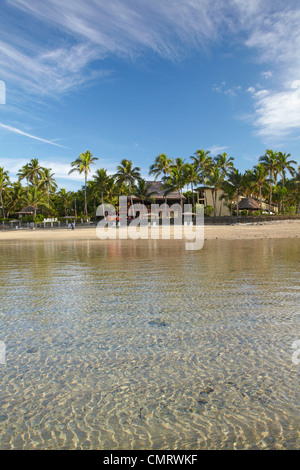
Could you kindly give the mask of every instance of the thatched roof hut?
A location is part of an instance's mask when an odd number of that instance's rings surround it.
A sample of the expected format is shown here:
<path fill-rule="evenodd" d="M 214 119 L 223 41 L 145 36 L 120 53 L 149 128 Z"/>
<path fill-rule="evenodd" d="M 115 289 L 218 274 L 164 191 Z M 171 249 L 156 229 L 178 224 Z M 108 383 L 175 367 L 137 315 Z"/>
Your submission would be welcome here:
<path fill-rule="evenodd" d="M 260 205 L 257 201 L 250 197 L 246 197 L 241 199 L 238 205 L 239 210 L 242 210 L 257 211 L 261 209 Z"/>
<path fill-rule="evenodd" d="M 15 215 L 24 216 L 29 215 L 33 215 L 34 213 L 34 207 L 30 206 L 26 206 L 26 207 L 21 210 L 22 211 L 16 212 L 15 211 Z"/>
<path fill-rule="evenodd" d="M 163 183 L 159 181 L 146 181 L 146 184 L 149 185 L 149 192 L 154 192 L 153 196 L 155 199 L 157 203 L 166 201 L 165 200 L 165 199 L 173 201 L 178 201 L 182 200 L 182 201 L 186 199 L 185 196 L 181 195 L 179 191 L 173 191 L 166 195 L 168 196 L 164 196 L 165 191 L 162 188 Z"/>

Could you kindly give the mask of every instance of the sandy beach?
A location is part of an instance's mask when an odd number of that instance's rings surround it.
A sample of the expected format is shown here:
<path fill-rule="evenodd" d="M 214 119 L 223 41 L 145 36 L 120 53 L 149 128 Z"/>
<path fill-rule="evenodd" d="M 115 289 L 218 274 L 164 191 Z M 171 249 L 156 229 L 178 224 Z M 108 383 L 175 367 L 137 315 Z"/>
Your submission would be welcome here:
<path fill-rule="evenodd" d="M 300 238 L 300 220 L 287 220 L 283 221 L 263 222 L 252 224 L 221 225 L 205 226 L 204 231 L 204 236 L 205 240 L 221 239 L 219 240 L 275 239 Z M 62 241 L 73 240 L 98 240 L 95 226 L 87 227 L 76 226 L 75 230 L 64 228 L 44 228 L 13 230 L 0 230 L 0 241 L 10 241 L 14 240 L 25 241 L 53 241 L 58 240 Z M 170 238 L 178 238 L 174 232 L 174 227 L 171 227 Z M 161 238 L 161 229 L 159 229 L 159 238 Z M 180 228 L 175 228 L 176 231 L 181 230 Z M 126 229 L 123 229 L 123 237 Z M 151 238 L 149 229 L 149 239 Z M 118 229 L 117 231 L 117 239 L 118 237 Z"/>

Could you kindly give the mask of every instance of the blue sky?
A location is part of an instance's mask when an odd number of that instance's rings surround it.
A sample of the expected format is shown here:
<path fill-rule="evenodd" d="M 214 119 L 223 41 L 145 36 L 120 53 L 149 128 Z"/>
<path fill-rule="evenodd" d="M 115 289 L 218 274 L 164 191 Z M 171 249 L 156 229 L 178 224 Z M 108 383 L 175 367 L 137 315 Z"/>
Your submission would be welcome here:
<path fill-rule="evenodd" d="M 121 159 L 126 158 L 141 168 L 144 177 L 148 177 L 149 167 L 159 153 L 166 153 L 170 158 L 182 157 L 188 159 L 198 149 L 211 150 L 212 155 L 225 152 L 234 158 L 236 167 L 243 171 L 254 166 L 267 148 L 290 153 L 293 160 L 300 161 L 300 5 L 298 0 L 95 0 L 75 0 L 63 2 L 58 0 L 1 0 L 0 35 L 0 165 L 8 169 L 13 180 L 19 168 L 33 158 L 38 158 L 42 165 L 52 168 L 60 187 L 76 190 L 83 184 L 82 175 L 68 175 L 70 164 L 81 153 L 89 149 L 99 160 L 92 170 L 103 167 L 113 174 Z"/>

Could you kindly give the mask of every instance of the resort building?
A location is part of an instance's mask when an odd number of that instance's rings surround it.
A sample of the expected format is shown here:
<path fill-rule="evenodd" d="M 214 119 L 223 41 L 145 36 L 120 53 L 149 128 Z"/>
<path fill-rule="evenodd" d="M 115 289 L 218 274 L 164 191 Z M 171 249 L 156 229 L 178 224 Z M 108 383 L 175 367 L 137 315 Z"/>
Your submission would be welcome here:
<path fill-rule="evenodd" d="M 206 186 L 204 187 L 200 187 L 196 188 L 197 194 L 197 203 L 202 204 L 206 207 L 204 208 L 211 207 L 212 209 L 212 214 L 209 215 L 214 215 L 214 192 L 213 188 L 210 188 Z M 226 203 L 222 197 L 224 194 L 223 190 L 219 189 L 216 193 L 216 216 L 230 216 L 230 210 Z"/>

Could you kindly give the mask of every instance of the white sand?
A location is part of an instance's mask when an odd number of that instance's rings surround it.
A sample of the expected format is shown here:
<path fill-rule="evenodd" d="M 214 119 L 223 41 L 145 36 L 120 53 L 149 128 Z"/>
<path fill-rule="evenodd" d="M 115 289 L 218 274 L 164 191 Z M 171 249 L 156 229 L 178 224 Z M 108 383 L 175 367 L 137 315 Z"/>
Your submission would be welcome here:
<path fill-rule="evenodd" d="M 224 226 L 223 225 L 209 226 L 205 226 L 204 231 L 204 236 L 205 240 L 219 239 L 224 240 L 251 239 L 277 239 L 300 238 L 300 220 L 287 220 L 285 221 L 278 221 L 250 224 L 240 224 Z M 0 241 L 24 240 L 28 241 L 83 240 L 98 240 L 95 226 L 82 228 L 78 225 L 74 230 L 63 228 L 43 228 L 15 230 L 0 230 Z M 179 238 L 176 235 L 180 229 L 176 227 L 174 235 L 174 227 L 171 227 L 170 238 Z M 124 229 L 117 229 L 116 233 L 118 239 L 118 233 L 122 232 L 124 237 Z M 161 238 L 161 229 L 159 229 L 159 238 Z M 149 238 L 151 238 L 149 230 Z"/>

